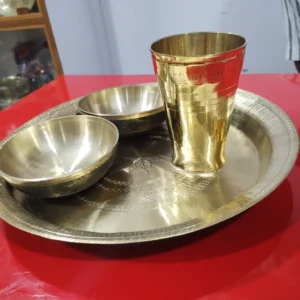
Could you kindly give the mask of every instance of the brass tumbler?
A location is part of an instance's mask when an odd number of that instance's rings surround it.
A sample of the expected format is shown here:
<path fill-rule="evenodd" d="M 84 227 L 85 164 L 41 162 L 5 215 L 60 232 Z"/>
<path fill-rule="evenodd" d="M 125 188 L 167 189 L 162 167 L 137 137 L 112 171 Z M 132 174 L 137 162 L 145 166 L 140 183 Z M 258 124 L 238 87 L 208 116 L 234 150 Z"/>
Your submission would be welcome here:
<path fill-rule="evenodd" d="M 234 105 L 234 100 L 238 82 L 243 63 L 246 44 L 246 39 L 236 34 L 211 32 L 198 32 L 171 36 L 160 39 L 151 45 L 151 51 L 154 69 L 164 101 L 167 118 L 167 122 L 173 148 L 173 165 L 188 171 L 202 172 L 208 175 L 215 174 L 225 162 L 224 151 Z"/>

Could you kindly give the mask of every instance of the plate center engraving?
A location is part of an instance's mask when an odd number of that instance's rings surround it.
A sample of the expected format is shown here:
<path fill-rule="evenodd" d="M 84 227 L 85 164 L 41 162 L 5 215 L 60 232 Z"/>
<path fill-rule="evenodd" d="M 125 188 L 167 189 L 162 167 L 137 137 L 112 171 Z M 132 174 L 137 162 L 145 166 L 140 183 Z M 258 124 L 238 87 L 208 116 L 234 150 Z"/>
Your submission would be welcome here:
<path fill-rule="evenodd" d="M 172 147 L 168 136 L 162 133 L 137 138 L 122 142 L 118 150 L 118 155 L 114 165 L 104 178 L 91 188 L 77 195 L 77 199 L 84 204 L 100 210 L 121 211 L 148 209 L 155 209 L 159 207 L 182 201 L 187 201 L 206 187 L 210 183 L 212 179 L 205 179 L 195 176 L 190 175 L 174 167 L 172 163 Z"/>

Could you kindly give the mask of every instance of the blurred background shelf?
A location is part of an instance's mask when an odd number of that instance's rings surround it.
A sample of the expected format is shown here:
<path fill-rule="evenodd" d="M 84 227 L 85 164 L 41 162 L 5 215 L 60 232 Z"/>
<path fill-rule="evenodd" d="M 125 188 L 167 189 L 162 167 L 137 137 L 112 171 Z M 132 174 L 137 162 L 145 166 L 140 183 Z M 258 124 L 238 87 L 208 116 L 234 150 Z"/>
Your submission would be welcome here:
<path fill-rule="evenodd" d="M 0 0 L 0 110 L 5 108 L 51 81 L 63 73 L 62 67 L 44 0 Z"/>
<path fill-rule="evenodd" d="M 44 21 L 43 16 L 41 13 L 33 13 L 31 14 L 22 15 L 14 16 L 1 16 L 0 19 L 0 31 L 14 30 L 34 28 L 38 28 L 44 25 Z"/>

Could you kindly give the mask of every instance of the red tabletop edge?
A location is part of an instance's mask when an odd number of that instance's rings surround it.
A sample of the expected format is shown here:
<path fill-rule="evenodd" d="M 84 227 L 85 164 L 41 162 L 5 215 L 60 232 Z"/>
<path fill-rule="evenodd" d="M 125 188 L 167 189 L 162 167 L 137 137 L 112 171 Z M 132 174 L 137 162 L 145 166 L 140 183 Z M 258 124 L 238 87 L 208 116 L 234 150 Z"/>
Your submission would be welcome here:
<path fill-rule="evenodd" d="M 178 238 L 153 243 L 125 246 L 112 246 L 74 245 L 45 239 L 22 232 L 0 221 L 0 299 L 70 299 L 74 300 L 93 299 L 211 299 L 300 299 L 300 180 L 299 158 L 287 179 L 268 197 L 239 217 L 204 231 Z M 0 112 L 0 140 L 38 114 L 59 104 L 103 88 L 120 85 L 150 82 L 156 81 L 153 75 L 133 75 L 129 76 L 62 76 L 8 108 Z M 300 75 L 296 74 L 241 75 L 239 87 L 258 94 L 278 105 L 289 115 L 298 129 L 300 128 Z"/>

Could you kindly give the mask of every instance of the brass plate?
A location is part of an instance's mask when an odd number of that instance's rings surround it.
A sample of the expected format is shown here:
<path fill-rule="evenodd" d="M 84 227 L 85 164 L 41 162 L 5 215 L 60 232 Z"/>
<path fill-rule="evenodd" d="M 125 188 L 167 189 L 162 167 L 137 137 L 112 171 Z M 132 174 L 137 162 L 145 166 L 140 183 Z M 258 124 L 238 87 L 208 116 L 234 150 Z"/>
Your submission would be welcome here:
<path fill-rule="evenodd" d="M 234 112 L 226 149 L 227 161 L 215 180 L 205 179 L 177 169 L 171 163 L 172 148 L 166 128 L 162 127 L 146 135 L 120 140 L 117 157 L 114 165 L 103 179 L 89 189 L 79 194 L 64 198 L 50 199 L 40 199 L 27 196 L 11 188 L 2 179 L 0 183 L 0 216 L 8 223 L 22 230 L 47 238 L 70 242 L 98 244 L 115 244 L 141 242 L 163 239 L 190 233 L 218 223 L 241 213 L 261 200 L 276 188 L 286 177 L 294 165 L 298 152 L 299 144 L 297 130 L 284 112 L 272 103 L 259 96 L 238 89 Z M 16 131 L 44 120 L 76 113 L 78 98 L 48 111 L 35 118 Z"/>

